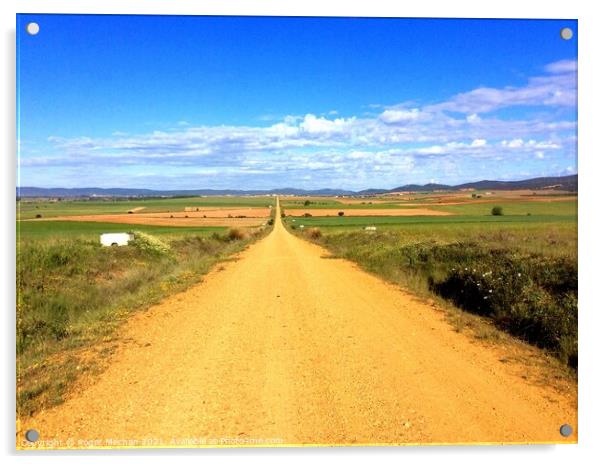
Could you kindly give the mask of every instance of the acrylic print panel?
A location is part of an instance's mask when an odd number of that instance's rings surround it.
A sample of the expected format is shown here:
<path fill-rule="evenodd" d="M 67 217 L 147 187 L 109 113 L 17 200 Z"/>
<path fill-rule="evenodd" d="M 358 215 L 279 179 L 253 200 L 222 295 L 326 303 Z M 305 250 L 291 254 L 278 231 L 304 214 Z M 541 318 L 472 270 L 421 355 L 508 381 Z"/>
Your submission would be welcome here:
<path fill-rule="evenodd" d="M 17 16 L 18 121 L 17 448 L 70 448 L 575 443 L 577 439 L 577 22 L 573 20 L 504 20 L 39 15 Z"/>

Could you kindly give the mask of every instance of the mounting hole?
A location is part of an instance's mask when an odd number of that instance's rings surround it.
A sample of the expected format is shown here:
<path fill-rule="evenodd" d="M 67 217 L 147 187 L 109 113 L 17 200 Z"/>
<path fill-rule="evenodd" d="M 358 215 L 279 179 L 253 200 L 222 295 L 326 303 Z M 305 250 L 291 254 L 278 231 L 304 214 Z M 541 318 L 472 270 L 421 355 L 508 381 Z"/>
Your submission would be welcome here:
<path fill-rule="evenodd" d="M 560 434 L 564 437 L 568 437 L 572 434 L 573 430 L 571 426 L 568 424 L 563 424 L 560 428 Z"/>
<path fill-rule="evenodd" d="M 38 431 L 34 429 L 31 429 L 26 431 L 25 436 L 26 440 L 32 443 L 36 442 L 39 438 L 39 433 Z"/>
<path fill-rule="evenodd" d="M 561 29 L 560 34 L 561 38 L 568 41 L 568 40 L 572 39 L 573 35 L 573 32 L 571 28 L 566 27 Z"/>
<path fill-rule="evenodd" d="M 34 22 L 31 22 L 26 25 L 26 32 L 30 35 L 37 35 L 39 32 L 40 28 L 38 23 Z"/>

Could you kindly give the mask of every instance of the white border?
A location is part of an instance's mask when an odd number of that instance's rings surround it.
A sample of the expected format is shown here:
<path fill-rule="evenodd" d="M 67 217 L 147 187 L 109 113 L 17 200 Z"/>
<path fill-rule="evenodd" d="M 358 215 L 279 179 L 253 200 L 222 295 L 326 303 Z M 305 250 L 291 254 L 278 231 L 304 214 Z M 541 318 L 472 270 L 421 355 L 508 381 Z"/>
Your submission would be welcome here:
<path fill-rule="evenodd" d="M 601 63 L 602 25 L 593 2 L 505 0 L 500 2 L 464 0 L 422 0 L 405 3 L 382 0 L 300 0 L 294 1 L 218 0 L 99 0 L 95 1 L 73 0 L 5 0 L 0 2 L 2 29 L 2 57 L 1 68 L 3 110 L 0 114 L 3 146 L 2 157 L 2 197 L 0 216 L 6 219 L 2 234 L 3 256 L 0 281 L 4 298 L 2 353 L 3 367 L 2 388 L 2 452 L 12 461 L 20 458 L 14 451 L 14 318 L 12 311 L 14 307 L 15 171 L 15 79 L 14 75 L 15 13 L 190 14 L 318 16 L 486 17 L 527 18 L 562 18 L 579 20 L 579 160 L 580 190 L 579 194 L 580 378 L 579 445 L 536 447 L 478 447 L 362 448 L 190 450 L 171 450 L 167 451 L 44 453 L 45 459 L 52 462 L 88 459 L 93 462 L 130 462 L 132 458 L 159 463 L 174 454 L 181 460 L 197 461 L 220 457 L 260 460 L 298 461 L 316 458 L 341 458 L 351 461 L 363 461 L 367 459 L 402 460 L 433 462 L 482 462 L 506 464 L 510 461 L 543 460 L 547 462 L 591 461 L 602 455 L 600 396 L 602 392 L 599 331 L 602 326 L 602 305 L 596 296 L 599 277 L 600 247 L 596 219 L 602 216 L 599 210 L 602 147 L 599 142 L 599 134 L 602 130 L 600 87 L 602 80 Z M 34 456 L 21 454 L 28 462 Z"/>

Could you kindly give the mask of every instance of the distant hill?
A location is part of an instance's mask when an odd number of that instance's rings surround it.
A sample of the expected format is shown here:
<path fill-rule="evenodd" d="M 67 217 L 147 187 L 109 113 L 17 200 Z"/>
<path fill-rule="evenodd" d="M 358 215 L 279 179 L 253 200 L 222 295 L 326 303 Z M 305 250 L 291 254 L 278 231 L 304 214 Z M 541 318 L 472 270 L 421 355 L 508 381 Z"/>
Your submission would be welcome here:
<path fill-rule="evenodd" d="M 454 190 L 460 187 L 457 187 L 448 185 L 432 183 L 422 185 L 414 184 L 409 184 L 389 190 L 389 192 L 408 191 L 423 191 L 446 190 Z"/>
<path fill-rule="evenodd" d="M 433 184 L 419 185 L 411 184 L 398 187 L 390 190 L 390 192 L 409 191 L 457 190 L 463 189 L 488 190 L 520 190 L 524 189 L 537 190 L 549 189 L 571 191 L 578 191 L 578 175 L 570 175 L 559 177 L 544 177 L 515 181 L 501 181 L 485 180 L 457 185 L 453 186 L 440 184 Z"/>
<path fill-rule="evenodd" d="M 17 197 L 72 198 L 111 197 L 162 197 L 195 196 L 203 195 L 210 196 L 220 196 L 269 195 L 273 194 L 288 195 L 311 195 L 320 196 L 355 195 L 373 195 L 396 192 L 411 191 L 458 190 L 463 189 L 490 190 L 518 190 L 525 189 L 540 190 L 549 189 L 576 192 L 578 188 L 578 175 L 559 177 L 545 177 L 515 181 L 497 181 L 485 180 L 452 186 L 448 185 L 431 183 L 423 185 L 409 184 L 392 189 L 368 189 L 356 192 L 348 190 L 328 189 L 307 190 L 294 188 L 285 188 L 266 190 L 237 190 L 227 189 L 223 190 L 209 189 L 183 190 L 165 190 L 114 188 L 53 188 L 23 187 L 17 188 Z"/>

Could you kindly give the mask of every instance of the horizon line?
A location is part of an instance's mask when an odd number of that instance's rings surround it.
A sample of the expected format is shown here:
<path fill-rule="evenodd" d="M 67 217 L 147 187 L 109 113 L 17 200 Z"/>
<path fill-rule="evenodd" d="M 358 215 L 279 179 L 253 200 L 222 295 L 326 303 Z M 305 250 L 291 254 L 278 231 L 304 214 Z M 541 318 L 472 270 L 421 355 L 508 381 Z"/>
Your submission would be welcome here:
<path fill-rule="evenodd" d="M 470 184 L 485 182 L 516 183 L 549 178 L 554 178 L 561 179 L 573 177 L 578 177 L 578 173 L 562 175 L 532 177 L 513 180 L 483 179 L 473 181 L 469 181 L 456 184 L 449 184 L 434 182 L 429 182 L 421 184 L 417 183 L 408 183 L 391 188 L 377 187 L 370 187 L 357 190 L 340 187 L 341 188 L 327 187 L 305 188 L 289 186 L 262 188 L 239 189 L 231 187 L 219 188 L 160 188 L 138 187 L 97 187 L 93 186 L 79 187 L 50 187 L 28 186 L 16 186 L 17 192 L 21 189 L 62 190 L 83 190 L 87 189 L 104 190 L 145 190 L 157 192 L 176 192 L 212 191 L 263 192 L 269 192 L 283 190 L 298 190 L 311 192 L 324 190 L 343 191 L 356 193 L 364 191 L 373 190 L 393 191 L 403 187 L 410 186 L 425 187 L 429 185 L 454 188 Z"/>

